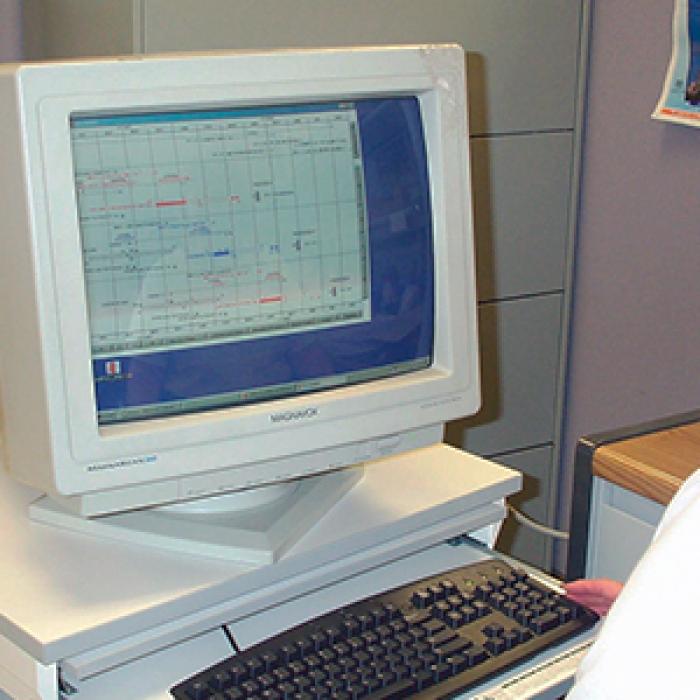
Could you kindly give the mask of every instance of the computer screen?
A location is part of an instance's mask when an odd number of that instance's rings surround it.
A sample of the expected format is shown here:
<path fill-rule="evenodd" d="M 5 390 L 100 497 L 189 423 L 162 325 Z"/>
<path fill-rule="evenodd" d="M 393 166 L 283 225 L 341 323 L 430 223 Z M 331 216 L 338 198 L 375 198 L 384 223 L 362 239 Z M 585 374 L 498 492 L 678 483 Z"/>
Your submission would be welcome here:
<path fill-rule="evenodd" d="M 387 377 L 428 367 L 432 358 L 433 330 L 432 232 L 426 156 L 418 103 L 415 96 L 313 104 L 77 116 L 71 118 L 71 136 L 85 276 L 98 423 L 103 424 L 265 401 Z"/>
<path fill-rule="evenodd" d="M 6 464 L 16 478 L 47 493 L 51 503 L 79 518 L 132 511 L 276 485 L 299 483 L 314 475 L 352 470 L 353 465 L 441 440 L 444 422 L 475 412 L 480 404 L 464 53 L 457 46 L 412 46 L 179 55 L 4 66 L 0 68 L 0 166 L 4 251 L 0 265 L 0 384 Z"/>

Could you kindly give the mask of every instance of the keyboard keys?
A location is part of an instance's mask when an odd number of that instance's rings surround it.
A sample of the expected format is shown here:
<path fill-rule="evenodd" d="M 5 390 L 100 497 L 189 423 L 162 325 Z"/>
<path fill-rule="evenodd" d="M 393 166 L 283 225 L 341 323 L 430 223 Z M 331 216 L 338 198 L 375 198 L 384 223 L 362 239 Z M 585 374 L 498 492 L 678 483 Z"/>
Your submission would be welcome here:
<path fill-rule="evenodd" d="M 572 614 L 571 609 L 566 606 L 557 606 L 554 610 L 555 613 L 559 615 L 560 622 L 564 623 L 572 619 Z"/>
<path fill-rule="evenodd" d="M 467 658 L 467 663 L 470 668 L 481 663 L 485 661 L 489 656 L 487 652 L 483 647 L 479 646 L 475 646 L 464 653 L 466 660 Z"/>
<path fill-rule="evenodd" d="M 446 596 L 446 601 L 449 605 L 452 610 L 457 610 L 462 607 L 464 603 L 464 599 L 461 595 L 453 594 L 447 597 Z"/>
<path fill-rule="evenodd" d="M 409 634 L 419 641 L 429 635 L 433 635 L 444 630 L 445 628 L 445 624 L 437 620 L 430 620 L 420 626 L 417 626 L 409 629 Z"/>
<path fill-rule="evenodd" d="M 434 635 L 427 638 L 425 641 L 433 647 L 440 646 L 445 644 L 457 638 L 457 634 L 452 630 L 444 630 L 439 632 Z"/>
<path fill-rule="evenodd" d="M 382 694 L 381 696 L 382 700 L 402 700 L 405 698 L 409 698 L 415 693 L 416 687 L 414 680 L 403 679 L 396 682 L 389 691 Z"/>
<path fill-rule="evenodd" d="M 507 616 L 511 618 L 515 618 L 520 609 L 516 603 L 512 602 L 505 602 L 500 608 L 501 612 Z"/>
<path fill-rule="evenodd" d="M 315 651 L 319 651 L 325 648 L 328 644 L 328 640 L 325 634 L 321 631 L 315 632 L 310 635 L 309 639 Z"/>
<path fill-rule="evenodd" d="M 415 685 L 417 690 L 422 690 L 434 684 L 433 674 L 428 670 L 421 670 L 416 673 L 414 677 Z"/>
<path fill-rule="evenodd" d="M 485 635 L 490 638 L 500 636 L 504 631 L 504 627 L 497 623 L 492 623 L 485 626 L 482 631 Z"/>
<path fill-rule="evenodd" d="M 231 673 L 225 670 L 216 673 L 212 678 L 209 683 L 212 688 L 216 690 L 224 690 L 232 686 L 234 682 Z"/>
<path fill-rule="evenodd" d="M 471 607 L 476 611 L 477 617 L 482 617 L 487 615 L 491 612 L 491 608 L 487 604 L 482 601 L 477 600 L 473 602 Z"/>
<path fill-rule="evenodd" d="M 518 663 L 522 656 L 530 656 L 594 624 L 595 615 L 527 577 L 525 573 L 495 560 L 475 564 L 370 598 L 301 625 L 194 676 L 170 690 L 176 700 L 360 700 L 397 700 L 421 693 L 430 697 L 442 695 L 441 686 L 450 683 L 448 695 Z"/>
<path fill-rule="evenodd" d="M 244 700 L 245 696 L 243 692 L 237 688 L 232 688 L 227 690 L 225 694 L 223 694 L 226 700 Z"/>
<path fill-rule="evenodd" d="M 439 601 L 432 606 L 432 613 L 435 618 L 439 619 L 444 620 L 447 615 L 451 610 L 450 606 L 447 602 L 443 601 Z"/>
<path fill-rule="evenodd" d="M 261 659 L 257 656 L 252 656 L 245 664 L 249 678 L 254 679 L 265 671 L 265 666 Z"/>
<path fill-rule="evenodd" d="M 555 628 L 560 624 L 558 615 L 552 612 L 548 612 L 534 618 L 530 622 L 530 628 L 537 634 L 542 634 Z"/>
<path fill-rule="evenodd" d="M 448 626 L 452 629 L 456 629 L 464 624 L 464 617 L 462 613 L 458 611 L 453 610 L 445 617 L 445 621 Z"/>
<path fill-rule="evenodd" d="M 506 643 L 504 639 L 500 637 L 489 638 L 485 643 L 485 648 L 493 655 L 497 655 L 501 653 L 506 650 Z"/>
<path fill-rule="evenodd" d="M 460 612 L 462 617 L 463 623 L 468 623 L 472 622 L 478 618 L 478 613 L 477 609 L 470 605 L 466 605 L 461 608 Z"/>
<path fill-rule="evenodd" d="M 398 607 L 393 603 L 383 603 L 383 606 L 387 614 L 387 619 L 390 621 L 404 617 L 403 615 Z"/>
<path fill-rule="evenodd" d="M 495 586 L 491 583 L 484 583 L 476 587 L 475 592 L 477 597 L 482 600 L 488 600 L 491 595 L 495 592 Z"/>
<path fill-rule="evenodd" d="M 461 654 L 454 654 L 446 657 L 445 661 L 452 668 L 453 676 L 463 671 L 468 667 L 468 663 L 466 658 Z"/>
<path fill-rule="evenodd" d="M 510 649 L 520 642 L 520 637 L 517 631 L 513 630 L 509 630 L 503 633 L 503 638 L 506 642 L 507 649 Z"/>
<path fill-rule="evenodd" d="M 418 609 L 425 609 L 432 601 L 430 595 L 427 590 L 422 589 L 414 592 L 412 596 L 411 601 L 414 607 Z"/>
<path fill-rule="evenodd" d="M 374 628 L 374 620 L 369 613 L 363 613 L 357 616 L 357 620 L 360 624 L 360 628 L 362 632 L 370 630 Z"/>
<path fill-rule="evenodd" d="M 341 628 L 344 630 L 344 634 L 349 637 L 354 636 L 360 633 L 361 629 L 360 624 L 354 616 L 344 618 L 341 624 Z"/>
<path fill-rule="evenodd" d="M 455 655 L 460 654 L 467 650 L 473 644 L 472 640 L 459 637 L 443 645 L 439 646 L 436 650 L 437 653 L 441 658 L 446 659 Z"/>
<path fill-rule="evenodd" d="M 531 620 L 536 616 L 534 612 L 529 609 L 522 609 L 516 613 L 515 618 L 520 624 L 524 626 L 528 626 Z"/>
<path fill-rule="evenodd" d="M 210 689 L 207 683 L 202 681 L 194 681 L 187 690 L 185 697 L 189 700 L 207 700 L 211 695 Z"/>

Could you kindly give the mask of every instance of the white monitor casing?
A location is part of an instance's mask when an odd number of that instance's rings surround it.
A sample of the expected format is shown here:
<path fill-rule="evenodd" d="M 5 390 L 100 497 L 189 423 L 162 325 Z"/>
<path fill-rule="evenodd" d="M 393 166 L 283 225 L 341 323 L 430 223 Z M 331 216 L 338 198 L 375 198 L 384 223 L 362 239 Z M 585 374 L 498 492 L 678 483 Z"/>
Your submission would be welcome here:
<path fill-rule="evenodd" d="M 0 75 L 0 199 L 3 252 L 0 258 L 0 381 L 6 463 L 14 477 L 50 495 L 78 514 L 91 515 L 179 501 L 323 472 L 440 440 L 444 422 L 477 412 L 480 403 L 471 197 L 463 49 L 456 46 L 414 46 L 167 56 L 1 66 Z M 433 216 L 436 290 L 434 363 L 430 368 L 409 374 L 271 402 L 106 426 L 98 426 L 91 368 L 90 338 L 69 130 L 71 114 L 177 107 L 245 106 L 373 97 L 387 95 L 415 95 L 420 103 L 426 139 Z"/>

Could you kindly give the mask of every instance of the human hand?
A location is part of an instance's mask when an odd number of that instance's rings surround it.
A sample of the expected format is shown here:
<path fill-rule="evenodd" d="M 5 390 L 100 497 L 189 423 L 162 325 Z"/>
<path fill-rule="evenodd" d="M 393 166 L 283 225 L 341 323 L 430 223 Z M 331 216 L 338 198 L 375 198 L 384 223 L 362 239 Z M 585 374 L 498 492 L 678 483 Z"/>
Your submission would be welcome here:
<path fill-rule="evenodd" d="M 608 579 L 582 579 L 576 581 L 565 583 L 564 586 L 567 597 L 578 603 L 586 606 L 590 608 L 600 615 L 606 615 L 619 594 L 623 586 L 620 582 Z"/>

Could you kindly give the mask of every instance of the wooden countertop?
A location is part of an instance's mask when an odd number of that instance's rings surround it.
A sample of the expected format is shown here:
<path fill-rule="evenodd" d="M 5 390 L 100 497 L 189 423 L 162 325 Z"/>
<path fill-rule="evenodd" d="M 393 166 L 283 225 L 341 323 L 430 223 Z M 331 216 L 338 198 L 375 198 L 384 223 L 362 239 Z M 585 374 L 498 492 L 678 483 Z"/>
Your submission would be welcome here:
<path fill-rule="evenodd" d="M 634 492 L 663 504 L 667 504 L 683 481 L 693 472 L 700 467 L 700 422 L 695 422 L 615 442 L 598 447 L 593 454 L 592 467 L 593 474 Z"/>

